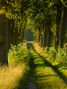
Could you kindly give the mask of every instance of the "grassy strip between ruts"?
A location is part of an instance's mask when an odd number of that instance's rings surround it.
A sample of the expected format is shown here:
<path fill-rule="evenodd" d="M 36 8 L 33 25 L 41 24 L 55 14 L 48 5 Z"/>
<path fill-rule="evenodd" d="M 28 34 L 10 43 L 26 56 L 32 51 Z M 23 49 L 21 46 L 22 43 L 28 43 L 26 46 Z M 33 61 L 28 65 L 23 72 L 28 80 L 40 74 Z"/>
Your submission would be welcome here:
<path fill-rule="evenodd" d="M 33 55 L 35 59 L 34 61 L 36 65 L 35 72 L 35 80 L 37 87 L 36 85 L 37 89 L 67 89 L 67 86 L 64 82 L 59 76 L 60 75 L 58 75 L 53 71 L 51 67 L 46 66 L 41 58 L 37 55 L 35 54 L 37 53 L 32 52 Z"/>

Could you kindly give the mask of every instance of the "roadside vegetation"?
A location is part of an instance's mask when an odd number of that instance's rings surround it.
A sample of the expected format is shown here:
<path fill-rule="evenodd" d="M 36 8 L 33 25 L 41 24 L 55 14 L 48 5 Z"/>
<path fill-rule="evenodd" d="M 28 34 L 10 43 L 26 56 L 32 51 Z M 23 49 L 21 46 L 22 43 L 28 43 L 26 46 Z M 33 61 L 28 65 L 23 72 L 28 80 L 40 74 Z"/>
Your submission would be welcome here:
<path fill-rule="evenodd" d="M 1 76 L 0 83 L 0 89 L 26 89 L 26 85 L 28 85 L 27 81 L 28 82 L 30 82 L 30 79 L 33 83 L 34 77 L 35 78 L 35 82 L 37 86 L 38 89 L 65 89 L 67 88 L 66 84 L 67 86 L 67 0 L 0 0 L 0 78 Z M 36 52 L 33 52 L 33 49 L 35 49 Z M 35 75 L 33 76 L 33 75 L 33 71 Z M 30 52 L 32 52 L 31 55 Z M 42 58 L 43 60 L 43 61 L 41 60 Z M 46 75 L 45 76 L 45 77 L 42 76 Z M 36 57 L 34 56 L 36 55 Z M 37 56 L 39 55 L 39 57 Z M 32 80 L 32 76 L 33 78 Z M 32 85 L 31 83 L 30 85 Z M 31 88 L 33 89 L 33 87 Z M 34 40 L 34 43 L 33 42 Z M 34 47 L 33 46 L 34 44 Z M 31 51 L 30 50 L 31 48 Z M 40 63 L 42 64 L 39 64 Z M 38 77 L 39 76 L 41 77 Z"/>
<path fill-rule="evenodd" d="M 36 89 L 67 89 L 67 86 L 63 80 L 63 79 L 60 78 L 60 74 L 59 76 L 51 67 L 46 65 L 42 59 L 42 58 L 39 57 L 36 53 L 32 51 L 33 56 L 35 65 L 35 82 L 37 86 L 36 85 Z"/>
<path fill-rule="evenodd" d="M 58 47 L 57 51 L 54 47 L 47 48 L 49 47 L 47 47 L 43 49 L 39 44 L 35 43 L 34 46 L 35 50 L 41 55 L 45 58 L 43 59 L 45 59 L 54 66 L 56 66 L 59 70 L 60 71 L 67 77 L 67 45 L 66 47 L 67 44 L 65 44 L 63 48 L 59 47 Z"/>
<path fill-rule="evenodd" d="M 25 72 L 26 66 L 25 64 L 19 65 L 19 64 L 15 66 L 14 65 L 7 67 L 6 66 L 0 67 L 0 89 L 15 89 L 15 87 L 17 87 L 19 82 L 21 78 L 24 78 L 24 74 L 26 71 Z"/>
<path fill-rule="evenodd" d="M 28 65 L 28 50 L 26 48 L 25 43 L 24 45 L 20 44 L 19 44 L 16 46 L 17 45 L 13 46 L 12 44 L 11 48 L 8 53 L 8 57 L 9 65 L 8 66 L 4 66 L 0 67 L 0 89 L 17 89 L 17 88 L 19 85 L 21 79 L 22 79 L 23 83 L 22 81 L 22 85 L 20 85 L 20 86 L 24 87 L 21 89 L 26 89 L 24 88 L 25 86 L 25 82 L 23 81 L 27 81 L 28 80 L 24 80 L 25 75 L 27 72 L 29 68 Z"/>

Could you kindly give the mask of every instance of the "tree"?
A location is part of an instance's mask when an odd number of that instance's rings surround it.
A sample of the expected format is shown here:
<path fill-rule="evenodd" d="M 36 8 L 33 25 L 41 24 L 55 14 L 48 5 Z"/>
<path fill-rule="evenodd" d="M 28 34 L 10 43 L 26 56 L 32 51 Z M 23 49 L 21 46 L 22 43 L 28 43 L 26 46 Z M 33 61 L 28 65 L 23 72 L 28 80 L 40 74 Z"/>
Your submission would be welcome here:
<path fill-rule="evenodd" d="M 56 36 L 55 45 L 56 49 L 60 44 L 60 39 L 61 27 L 62 14 L 62 5 L 61 0 L 57 1 L 56 7 L 57 9 L 56 22 Z"/>
<path fill-rule="evenodd" d="M 8 50 L 8 22 L 5 16 L 5 14 L 3 8 L 3 4 L 4 6 L 3 2 L 0 2 L 0 65 L 7 64 L 8 64 L 8 54 L 7 56 L 8 52 L 7 54 Z"/>
<path fill-rule="evenodd" d="M 62 23 L 61 30 L 61 46 L 62 48 L 65 42 L 66 44 L 67 40 L 67 7 L 64 6 L 63 13 Z"/>

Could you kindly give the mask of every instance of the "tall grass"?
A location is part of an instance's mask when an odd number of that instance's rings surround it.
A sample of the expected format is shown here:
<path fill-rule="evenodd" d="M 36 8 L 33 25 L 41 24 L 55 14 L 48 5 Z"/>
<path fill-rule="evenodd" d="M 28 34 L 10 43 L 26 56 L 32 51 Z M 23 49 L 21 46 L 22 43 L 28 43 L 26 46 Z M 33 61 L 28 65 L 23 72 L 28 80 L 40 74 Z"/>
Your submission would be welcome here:
<path fill-rule="evenodd" d="M 23 80 L 27 67 L 28 69 L 27 62 L 28 56 L 28 52 L 25 45 L 19 44 L 17 46 L 15 45 L 13 46 L 12 44 L 10 51 L 9 49 L 8 58 L 9 66 L 4 66 L 0 67 L 0 89 L 16 89 L 21 79 Z"/>
<path fill-rule="evenodd" d="M 51 65 L 57 66 L 57 67 L 59 70 L 60 71 L 67 77 L 67 43 L 66 45 L 65 43 L 63 48 L 59 47 L 58 47 L 57 51 L 54 47 L 47 48 L 49 47 L 45 47 L 44 49 L 37 44 L 39 43 L 35 43 L 34 46 L 36 51 L 41 55 L 47 60 L 51 63 L 53 64 Z"/>
<path fill-rule="evenodd" d="M 0 67 L 0 89 L 15 89 L 15 87 L 17 87 L 19 82 L 21 78 L 23 78 L 25 71 L 25 66 L 26 68 L 25 64 L 21 65 L 13 66 L 5 67 L 7 66 Z"/>
<path fill-rule="evenodd" d="M 36 43 L 34 45 L 36 51 L 45 57 L 46 59 L 47 60 L 53 64 L 62 64 L 60 63 L 64 64 L 67 63 L 67 44 L 65 44 L 63 48 L 62 48 L 58 46 L 57 50 L 53 47 L 45 47 L 44 49 L 41 47 Z"/>
<path fill-rule="evenodd" d="M 21 43 L 16 46 L 17 45 L 11 45 L 11 48 L 8 53 L 8 61 L 11 65 L 12 62 L 12 64 L 15 63 L 19 63 L 23 62 L 21 63 L 28 61 L 25 59 L 28 59 L 28 51 L 25 45 L 24 44 L 22 45 Z"/>
<path fill-rule="evenodd" d="M 51 67 L 47 66 L 46 65 L 43 61 L 35 52 L 31 51 L 33 55 L 34 59 L 35 58 L 34 62 L 36 66 L 35 71 L 36 75 L 35 73 L 35 80 L 36 86 L 37 88 L 35 89 L 67 89 L 67 84 L 63 81 L 64 80 L 59 77 L 59 76 Z"/>

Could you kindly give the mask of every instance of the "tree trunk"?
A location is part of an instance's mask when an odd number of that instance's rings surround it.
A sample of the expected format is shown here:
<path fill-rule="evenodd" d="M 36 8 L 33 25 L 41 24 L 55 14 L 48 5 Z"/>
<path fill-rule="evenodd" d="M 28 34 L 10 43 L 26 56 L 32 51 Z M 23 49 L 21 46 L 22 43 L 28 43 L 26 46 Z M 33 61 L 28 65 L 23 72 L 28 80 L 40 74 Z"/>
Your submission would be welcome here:
<path fill-rule="evenodd" d="M 51 21 L 47 21 L 46 24 L 46 29 L 45 27 L 46 31 L 46 46 L 49 47 L 51 46 L 52 42 L 52 36 L 51 25 Z"/>
<path fill-rule="evenodd" d="M 55 44 L 55 48 L 57 48 L 59 46 L 60 42 L 60 37 L 61 25 L 61 20 L 62 10 L 62 6 L 61 1 L 57 6 L 57 10 L 56 23 L 56 33 Z"/>
<path fill-rule="evenodd" d="M 43 48 L 46 47 L 46 42 L 47 32 L 46 25 L 44 25 L 43 28 Z"/>
<path fill-rule="evenodd" d="M 50 47 L 52 46 L 52 38 L 53 34 L 50 28 L 48 30 L 48 45 L 47 43 L 48 47 Z"/>
<path fill-rule="evenodd" d="M 5 17 L 5 15 L 1 14 L 0 17 L 0 65 L 7 64 L 8 64 L 8 22 Z"/>
<path fill-rule="evenodd" d="M 10 45 L 13 44 L 13 37 L 14 25 L 14 20 L 13 19 L 9 21 L 9 35 L 8 33 L 9 39 L 9 47 L 10 49 Z"/>
<path fill-rule="evenodd" d="M 64 7 L 63 14 L 62 24 L 61 29 L 61 47 L 65 44 L 63 43 L 67 43 L 67 7 Z"/>

